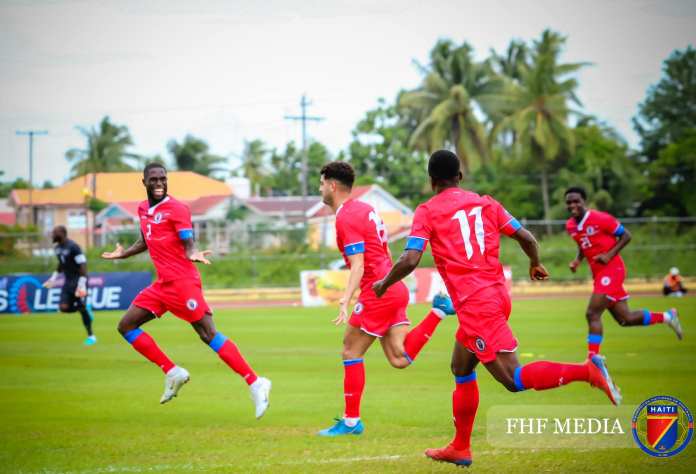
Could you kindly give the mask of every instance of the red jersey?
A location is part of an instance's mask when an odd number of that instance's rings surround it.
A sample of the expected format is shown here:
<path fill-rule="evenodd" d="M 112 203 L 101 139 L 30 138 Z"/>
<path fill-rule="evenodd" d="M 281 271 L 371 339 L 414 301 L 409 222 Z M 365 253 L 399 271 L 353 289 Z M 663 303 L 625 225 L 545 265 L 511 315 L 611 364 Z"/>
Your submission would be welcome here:
<path fill-rule="evenodd" d="M 168 281 L 187 278 L 200 279 L 199 272 L 193 263 L 187 257 L 182 239 L 193 238 L 193 233 L 190 212 L 186 205 L 168 195 L 157 204 L 150 207 L 147 200 L 139 204 L 138 211 L 141 231 L 160 281 Z"/>
<path fill-rule="evenodd" d="M 593 261 L 593 257 L 607 252 L 615 246 L 617 238 L 621 236 L 625 231 L 621 223 L 610 214 L 592 209 L 588 209 L 582 219 L 578 222 L 572 217 L 567 220 L 566 225 L 566 229 L 569 234 L 578 245 L 594 272 L 597 264 Z M 622 262 L 621 258 L 618 254 L 608 263 L 615 263 Z"/>
<path fill-rule="evenodd" d="M 336 233 L 337 245 L 349 269 L 350 267 L 348 256 L 360 253 L 364 253 L 364 273 L 360 283 L 360 289 L 371 288 L 371 284 L 387 275 L 392 265 L 391 257 L 388 245 L 387 229 L 382 220 L 374 209 L 369 205 L 360 201 L 349 199 L 340 206 L 336 214 Z"/>
<path fill-rule="evenodd" d="M 448 188 L 417 207 L 406 249 L 424 250 L 429 240 L 431 244 L 431 251 L 437 268 L 456 307 L 461 304 L 471 295 L 482 289 L 498 284 L 504 285 L 505 281 L 499 257 L 499 234 L 513 235 L 522 226 L 495 199 L 458 188 Z"/>

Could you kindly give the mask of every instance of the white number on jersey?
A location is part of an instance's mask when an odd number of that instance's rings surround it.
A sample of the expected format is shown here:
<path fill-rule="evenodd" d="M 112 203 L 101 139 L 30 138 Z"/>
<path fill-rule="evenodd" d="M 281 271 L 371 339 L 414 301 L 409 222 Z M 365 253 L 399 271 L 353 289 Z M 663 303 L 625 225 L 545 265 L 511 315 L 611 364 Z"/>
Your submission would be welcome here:
<path fill-rule="evenodd" d="M 582 236 L 580 239 L 580 244 L 582 249 L 586 249 L 592 247 L 591 241 L 590 241 L 589 237 L 585 236 Z"/>
<path fill-rule="evenodd" d="M 375 223 L 377 235 L 379 240 L 381 244 L 387 243 L 388 238 L 387 231 L 386 227 L 381 218 L 375 211 L 371 211 L 369 215 L 369 220 Z"/>
<path fill-rule="evenodd" d="M 474 232 L 477 244 L 481 254 L 483 255 L 485 248 L 485 236 L 482 215 L 482 209 L 481 205 L 476 207 L 472 208 L 468 215 L 465 210 L 458 210 L 451 219 L 459 221 L 460 229 L 465 248 L 466 254 L 468 259 L 472 258 L 474 250 L 471 241 L 471 228 L 469 222 L 468 217 L 475 217 L 474 222 Z"/>
<path fill-rule="evenodd" d="M 146 226 L 147 230 L 146 235 L 146 239 L 150 239 L 152 232 L 151 223 L 148 222 Z"/>

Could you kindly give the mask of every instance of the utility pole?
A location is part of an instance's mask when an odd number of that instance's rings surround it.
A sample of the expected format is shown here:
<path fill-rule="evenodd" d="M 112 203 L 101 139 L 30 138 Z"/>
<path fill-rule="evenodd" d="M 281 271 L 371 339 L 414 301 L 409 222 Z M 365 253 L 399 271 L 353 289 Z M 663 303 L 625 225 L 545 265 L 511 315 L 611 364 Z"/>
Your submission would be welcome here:
<path fill-rule="evenodd" d="M 16 135 L 21 136 L 29 136 L 29 189 L 29 202 L 30 220 L 30 224 L 34 225 L 36 224 L 33 206 L 33 199 L 32 195 L 33 187 L 33 142 L 34 136 L 48 135 L 48 131 L 44 130 L 26 130 L 22 131 L 16 131 Z"/>
<path fill-rule="evenodd" d="M 307 99 L 304 93 L 300 101 L 301 115 L 297 116 L 290 116 L 286 115 L 284 119 L 288 120 L 301 121 L 302 131 L 302 167 L 301 171 L 302 189 L 302 197 L 304 203 L 306 201 L 308 191 L 307 146 L 307 122 L 310 121 L 318 122 L 324 120 L 324 117 L 310 116 L 307 115 L 307 107 L 312 104 Z"/>

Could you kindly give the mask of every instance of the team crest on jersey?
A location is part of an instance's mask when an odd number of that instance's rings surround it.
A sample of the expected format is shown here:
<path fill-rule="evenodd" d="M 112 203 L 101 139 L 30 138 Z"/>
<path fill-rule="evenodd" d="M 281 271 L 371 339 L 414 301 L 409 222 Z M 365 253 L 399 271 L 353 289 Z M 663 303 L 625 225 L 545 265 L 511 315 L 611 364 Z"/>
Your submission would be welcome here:
<path fill-rule="evenodd" d="M 192 311 L 193 311 L 198 307 L 198 303 L 195 299 L 191 298 L 192 299 L 187 300 L 186 304 L 188 309 Z"/>
<path fill-rule="evenodd" d="M 481 337 L 477 337 L 475 341 L 475 345 L 478 350 L 478 351 L 482 352 L 485 350 L 486 346 L 485 342 Z"/>
<path fill-rule="evenodd" d="M 600 281 L 603 286 L 608 286 L 611 282 L 611 278 L 607 276 L 603 276 Z"/>
<path fill-rule="evenodd" d="M 586 229 L 586 234 L 589 236 L 594 235 L 596 231 L 594 227 L 592 226 L 588 226 Z"/>
<path fill-rule="evenodd" d="M 362 312 L 363 308 L 363 304 L 359 302 L 355 304 L 354 311 L 355 314 L 359 314 Z"/>
<path fill-rule="evenodd" d="M 693 436 L 693 417 L 687 406 L 677 398 L 662 395 L 653 397 L 643 402 L 634 413 L 632 420 L 632 434 L 637 445 L 646 453 L 655 457 L 669 457 L 679 453 L 687 446 Z"/>
<path fill-rule="evenodd" d="M 157 212 L 154 216 L 154 219 L 153 219 L 156 224 L 159 224 L 162 220 L 163 217 L 161 212 Z"/>

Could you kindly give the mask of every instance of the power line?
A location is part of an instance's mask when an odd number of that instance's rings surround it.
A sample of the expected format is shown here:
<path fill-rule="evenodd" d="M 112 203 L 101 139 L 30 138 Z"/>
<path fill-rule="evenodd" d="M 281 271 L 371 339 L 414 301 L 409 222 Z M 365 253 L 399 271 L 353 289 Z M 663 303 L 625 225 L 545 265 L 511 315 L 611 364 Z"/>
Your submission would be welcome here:
<path fill-rule="evenodd" d="M 33 142 L 34 136 L 40 136 L 47 135 L 49 131 L 43 130 L 26 130 L 22 131 L 18 130 L 15 135 L 22 136 L 29 136 L 29 188 L 28 186 L 29 194 L 30 223 L 35 226 L 35 218 L 33 206 L 33 199 L 32 195 L 33 189 Z"/>
<path fill-rule="evenodd" d="M 287 120 L 300 121 L 302 126 L 302 167 L 301 171 L 302 185 L 302 195 L 303 201 L 306 201 L 308 190 L 307 149 L 307 136 L 306 125 L 308 121 L 318 122 L 324 120 L 324 117 L 312 116 L 307 116 L 307 107 L 312 103 L 307 99 L 305 94 L 303 94 L 300 103 L 301 115 L 297 116 L 287 116 L 283 117 Z"/>

